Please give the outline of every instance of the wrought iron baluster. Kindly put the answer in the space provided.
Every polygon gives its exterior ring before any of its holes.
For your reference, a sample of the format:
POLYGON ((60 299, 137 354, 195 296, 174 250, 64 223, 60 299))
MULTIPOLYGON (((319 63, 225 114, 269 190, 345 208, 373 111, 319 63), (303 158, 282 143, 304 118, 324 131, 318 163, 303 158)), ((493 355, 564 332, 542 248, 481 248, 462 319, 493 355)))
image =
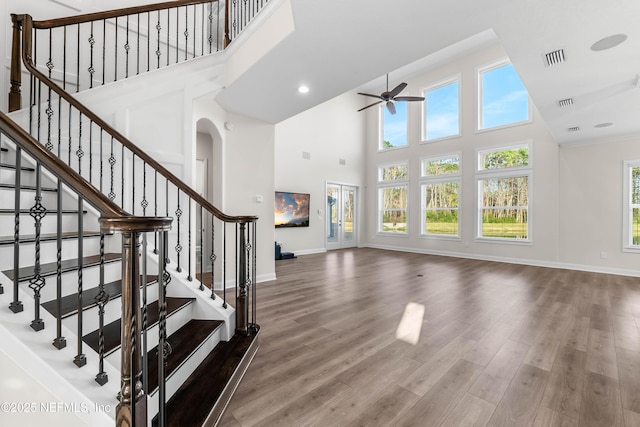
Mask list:
POLYGON ((192 282, 193 278, 191 272, 192 264, 192 225, 192 200, 189 196, 188 203, 188 271, 187 280, 192 282))
POLYGON ((56 324, 57 336, 53 342, 53 346, 59 349, 66 348, 66 338, 62 336, 62 229, 62 182, 59 178, 57 181, 57 211, 56 224, 57 228, 56 245, 57 249, 56 264, 56 300, 57 318, 56 324))
POLYGON ((81 176, 82 174, 82 158, 84 155, 84 151, 82 148, 82 112, 79 112, 79 119, 78 124, 79 122, 78 141, 78 148, 75 153, 78 159, 78 172, 81 176))
POLYGON ((109 158, 108 161, 110 165, 110 191, 108 195, 108 198, 113 201, 114 200, 116 196, 114 192, 114 168, 116 161, 115 157, 114 156, 114 138, 112 135, 111 140, 111 153, 109 158))
POLYGON ((129 53, 130 49, 129 38, 129 17, 127 14, 126 19, 126 41, 124 46, 125 52, 125 78, 129 78, 129 53))
POLYGON ((66 90, 66 61, 67 55, 66 57, 67 43, 67 27, 66 24, 63 28, 63 66, 62 85, 64 90, 66 90))
POLYGON ((68 166, 71 167, 72 162, 71 162, 72 140, 72 113, 73 109, 71 104, 69 104, 68 130, 67 128, 68 134, 68 147, 67 151, 68 157, 68 166))
POLYGON ((93 171, 93 146, 92 142, 93 130, 93 120, 90 120, 89 123, 89 181, 92 185, 93 181, 92 179, 93 171))
POLYGON ((144 161, 143 164, 143 198, 141 202, 142 210, 143 208, 143 216, 146 216, 146 210, 149 204, 146 198, 146 161, 144 161))
MULTIPOLYGON (((20 239, 20 224, 21 174, 17 173, 15 174, 14 189, 14 244, 13 267, 13 299, 9 306, 10 310, 15 313, 22 312, 24 308, 22 303, 19 299, 19 263, 20 253, 19 249, 20 239)), ((15 163, 17 172, 21 169, 22 153, 20 146, 16 145, 16 159, 15 163)))
POLYGON ((170 13, 171 12, 167 11, 167 42, 166 40, 167 46, 167 51, 166 58, 167 56, 167 61, 166 65, 168 66, 170 63, 170 17, 170 13))
MULTIPOLYGON (((51 99, 52 91, 50 87, 48 87, 47 108, 45 112, 47 116, 48 125, 46 148, 51 151, 53 149, 53 145, 51 141, 51 124, 52 116, 54 113, 51 103, 51 99)), ((49 33, 49 58, 47 62, 48 74, 49 79, 53 78, 52 77, 52 71, 54 67, 52 60, 52 31, 50 28, 49 33)))
MULTIPOLYGON (((201 56, 204 56, 204 49, 205 41, 204 37, 205 33, 205 23, 206 7, 209 6, 204 3, 202 3, 201 26, 201 30, 202 36, 200 41, 201 43, 201 56)), ((195 41, 195 36, 194 39, 195 41)), ((195 53, 195 48, 194 51, 195 53)))
POLYGON ((100 161, 100 170, 99 189, 102 194, 103 192, 103 168, 104 164, 103 157, 103 139, 104 131, 105 130, 101 129, 100 134, 100 147, 99 151, 100 161))
POLYGON ((114 58, 114 81, 118 81, 118 26, 118 17, 115 17, 115 23, 114 30, 115 34, 114 39, 114 45, 115 49, 114 58))
POLYGON ((194 31, 193 40, 193 58, 197 57, 196 56, 196 52, 197 28, 197 5, 193 4, 193 33, 194 31))
POLYGON ((29 281, 29 287, 34 293, 35 314, 34 319, 31 323, 31 327, 36 331, 44 330, 44 322, 40 317, 40 301, 41 291, 45 284, 45 280, 41 273, 40 253, 41 249, 40 245, 42 220, 45 216, 47 212, 46 208, 42 204, 41 181, 41 167, 39 162, 36 166, 36 187, 35 204, 30 210, 30 216, 35 220, 35 262, 33 275, 29 281))
POLYGON ((106 82, 106 39, 107 41, 106 34, 106 19, 101 20, 103 24, 102 51, 102 84, 103 86, 106 82))
POLYGON ((223 292, 223 308, 227 309, 226 294, 227 291, 226 286, 227 282, 226 267, 227 260, 226 253, 227 244, 226 243, 227 224, 223 221, 223 253, 222 270, 223 292))
POLYGON ((211 214, 211 252, 210 256, 211 266, 211 299, 215 300, 216 298, 214 290, 215 288, 215 263, 217 256, 215 253, 215 231, 214 218, 215 218, 213 214, 211 214))
POLYGON ((204 255, 203 257, 204 251, 204 218, 203 207, 204 206, 200 205, 200 252, 199 256, 200 260, 200 278, 199 276, 200 283, 199 290, 202 291, 204 290, 204 284, 203 286, 204 278, 204 255))
POLYGON ((95 298, 96 303, 98 307, 99 324, 98 333, 98 344, 99 366, 99 371, 96 376, 95 381, 102 386, 108 382, 108 375, 104 370, 105 345, 104 340, 104 321, 105 307, 110 299, 110 295, 105 292, 105 275, 104 271, 105 265, 105 247, 104 242, 105 236, 104 232, 100 232, 100 250, 99 291, 95 298))
POLYGON ((140 72, 140 15, 138 12, 137 17, 137 28, 136 32, 137 36, 137 52, 136 56, 137 60, 136 69, 136 74, 137 76, 140 72))
POLYGON ((160 58, 162 53, 160 47, 161 29, 162 27, 160 21, 160 12, 158 9, 157 14, 157 22, 156 26, 157 34, 157 48, 156 52, 157 60, 157 68, 160 68, 160 58))
MULTIPOLYGON (((157 217, 158 215, 158 183, 157 178, 158 180, 158 174, 156 169, 154 172, 154 181, 155 179, 154 188, 154 216, 157 217)), ((158 242, 157 233, 154 233, 154 254, 158 254, 158 242)))
POLYGON ((149 11, 147 14, 147 73, 150 69, 150 49, 151 37, 150 33, 151 29, 151 14, 149 11))
POLYGON ((161 282, 158 287, 159 293, 158 298, 158 302, 160 309, 158 326, 159 330, 158 357, 158 395, 159 403, 158 426, 166 426, 166 373, 165 375, 166 360, 170 352, 170 346, 167 341, 166 320, 167 311, 166 296, 166 288, 170 280, 170 276, 167 271, 164 261, 167 257, 166 251, 168 246, 168 232, 162 231, 160 234, 160 251, 158 259, 158 263, 159 269, 158 274, 158 278, 161 282))
POLYGON ((80 25, 78 22, 77 27, 77 41, 76 48, 77 46, 76 53, 77 53, 76 58, 77 63, 76 66, 76 92, 80 92, 80 50, 81 52, 80 43, 80 25))
POLYGON ((179 61, 179 45, 180 41, 179 34, 179 8, 176 8, 176 36, 175 40, 176 44, 176 63, 180 62, 179 61))
POLYGON ((185 62, 188 58, 188 38, 189 34, 188 27, 188 6, 185 6, 185 30, 183 34, 184 34, 185 38, 185 62))
POLYGON ((92 21, 90 25, 90 36, 88 39, 90 46, 90 65, 88 69, 90 80, 90 88, 93 88, 93 74, 95 73, 94 62, 94 47, 95 43, 94 30, 94 22, 92 21))
POLYGON ((210 55, 212 53, 212 49, 213 35, 212 31, 213 29, 213 8, 212 4, 209 4, 209 12, 208 16, 209 24, 208 33, 209 51, 210 55))
POLYGON ((83 243, 83 236, 84 232, 83 221, 83 199, 79 194, 78 196, 78 249, 78 272, 77 305, 77 354, 74 359, 74 363, 78 368, 87 364, 86 357, 83 353, 83 343, 82 339, 83 335, 83 276, 84 262, 83 258, 84 254, 83 243))
POLYGON ((177 243, 175 247, 176 253, 177 262, 177 266, 176 271, 181 272, 182 271, 181 264, 181 256, 182 246, 180 242, 181 218, 183 212, 180 207, 180 191, 178 187, 177 194, 177 208, 175 212, 176 216, 177 228, 177 243))

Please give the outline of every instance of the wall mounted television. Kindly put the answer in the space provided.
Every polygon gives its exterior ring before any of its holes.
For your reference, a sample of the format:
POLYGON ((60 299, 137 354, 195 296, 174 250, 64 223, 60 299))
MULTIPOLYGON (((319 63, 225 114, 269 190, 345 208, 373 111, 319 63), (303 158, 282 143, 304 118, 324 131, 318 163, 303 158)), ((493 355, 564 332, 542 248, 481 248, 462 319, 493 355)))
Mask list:
POLYGON ((275 191, 275 202, 274 206, 275 212, 275 228, 309 227, 309 212, 310 194, 275 191))

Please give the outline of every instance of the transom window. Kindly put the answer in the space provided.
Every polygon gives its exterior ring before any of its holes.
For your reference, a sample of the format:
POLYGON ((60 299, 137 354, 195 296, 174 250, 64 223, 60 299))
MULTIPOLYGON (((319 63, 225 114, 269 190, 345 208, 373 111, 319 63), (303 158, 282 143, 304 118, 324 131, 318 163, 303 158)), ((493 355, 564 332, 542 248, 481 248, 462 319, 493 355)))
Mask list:
POLYGON ((459 76, 435 85, 424 90, 423 95, 425 98, 424 105, 423 128, 423 140, 428 141, 457 136, 460 136, 460 116, 459 103, 460 93, 459 76))
POLYGON ((478 129, 481 130, 512 125, 530 121, 529 95, 513 66, 508 60, 504 60, 478 70, 479 101, 478 112, 478 129))
POLYGON ((408 190, 408 165, 406 162, 387 165, 379 166, 378 171, 378 232, 383 233, 407 234, 408 190))
POLYGON ((391 114, 384 103, 381 104, 380 110, 381 136, 379 147, 380 150, 384 150, 403 147, 407 146, 407 102, 396 102, 395 105, 396 114, 391 114))

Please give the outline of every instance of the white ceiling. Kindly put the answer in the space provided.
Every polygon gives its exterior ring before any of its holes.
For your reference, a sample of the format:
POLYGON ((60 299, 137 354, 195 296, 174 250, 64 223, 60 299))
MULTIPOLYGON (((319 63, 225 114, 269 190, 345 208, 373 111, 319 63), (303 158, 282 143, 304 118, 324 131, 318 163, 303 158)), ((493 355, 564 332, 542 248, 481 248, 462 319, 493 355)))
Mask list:
MULTIPOLYGON (((560 144, 567 144, 620 137, 640 132, 640 89, 633 84, 640 69, 640 0, 459 0, 446 2, 431 0, 322 0, 291 0, 295 31, 221 92, 217 99, 228 110, 273 123, 277 123, 338 95, 354 89, 378 92, 384 88, 384 75, 392 71, 397 78, 405 78, 438 65, 498 38, 510 57, 555 140, 560 144), (621 33, 628 35, 625 42, 611 49, 598 52, 590 50, 591 45, 602 38, 621 33), (545 65, 543 54, 561 48, 565 50, 565 63, 549 67, 545 65), (559 108, 557 100, 573 97, 573 106, 559 108), (310 87, 310 93, 302 95, 296 89, 303 83, 310 87), (610 121, 612 126, 598 128, 593 126, 610 121), (580 127, 578 132, 568 132, 570 127, 580 127)), ((370 100, 363 98, 363 107, 370 100)))

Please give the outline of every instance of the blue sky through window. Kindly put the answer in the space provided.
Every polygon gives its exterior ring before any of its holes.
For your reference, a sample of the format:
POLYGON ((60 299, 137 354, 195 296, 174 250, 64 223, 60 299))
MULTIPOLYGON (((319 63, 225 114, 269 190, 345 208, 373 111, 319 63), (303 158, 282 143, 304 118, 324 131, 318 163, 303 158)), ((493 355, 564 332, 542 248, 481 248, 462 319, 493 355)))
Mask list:
POLYGON ((426 92, 426 123, 426 140, 431 140, 460 134, 459 133, 459 102, 458 89, 459 83, 456 81, 446 85, 426 92))
POLYGON ((529 116, 528 94, 524 86, 511 63, 503 66, 482 73, 482 99, 481 103, 482 111, 482 119, 481 128, 483 129, 495 127, 528 120, 529 116))
MULTIPOLYGON (((382 104, 383 112, 383 141, 388 141, 392 147, 407 146, 407 102, 396 102, 395 104, 396 112, 395 116, 390 114, 385 104, 382 104)), ((380 148, 391 148, 384 145, 380 148)))

